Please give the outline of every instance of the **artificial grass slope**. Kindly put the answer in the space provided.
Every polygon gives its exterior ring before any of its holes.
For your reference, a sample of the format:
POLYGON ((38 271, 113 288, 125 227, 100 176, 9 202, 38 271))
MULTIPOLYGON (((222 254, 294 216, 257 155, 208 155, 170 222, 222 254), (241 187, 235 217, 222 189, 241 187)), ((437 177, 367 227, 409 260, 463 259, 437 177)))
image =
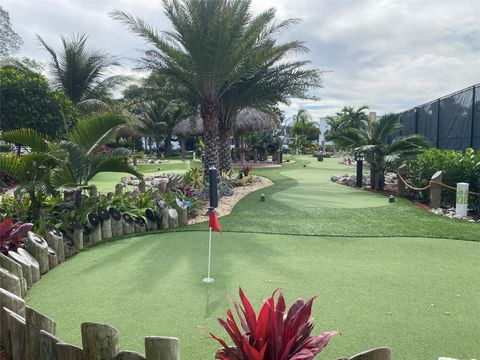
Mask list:
POLYGON ((417 239, 407 238, 373 239, 363 238, 347 239, 276 235, 225 233, 221 236, 215 233, 213 267, 216 282, 208 285, 201 282, 206 270, 207 232, 178 232, 167 234, 156 234, 120 240, 98 246, 79 254, 45 276, 29 293, 27 303, 56 320, 59 337, 68 342, 80 343, 80 323, 84 321, 108 322, 119 329, 121 348, 143 352, 143 337, 149 335, 166 335, 180 337, 182 359, 212 359, 216 344, 205 338, 195 325, 201 325, 224 335, 214 317, 223 316, 228 303, 227 294, 237 295, 237 289, 240 284, 254 302, 257 310, 261 305, 261 299, 266 297, 276 288, 283 288, 289 304, 297 297, 319 296, 314 306, 315 332, 334 329, 341 331, 343 335, 333 339, 324 355, 318 358, 333 359, 381 345, 391 346, 395 359, 435 359, 440 355, 450 355, 457 358, 472 358, 480 353, 478 341, 480 302, 476 280, 480 276, 478 243, 435 239, 417 239))
MULTIPOLYGON (((214 242, 213 274, 218 281, 207 286, 200 281, 205 276, 207 233, 203 231, 188 231, 148 235, 115 241, 98 246, 76 256, 45 276, 29 293, 27 302, 56 320, 60 337, 66 341, 80 343, 79 325, 83 321, 109 322, 121 331, 121 347, 143 352, 143 337, 147 335, 167 335, 180 337, 182 359, 211 359, 217 346, 194 327, 201 324, 223 335, 214 318, 223 315, 228 304, 227 293, 236 296, 238 285, 242 286, 259 308, 261 299, 267 297, 276 287, 282 287, 290 303, 296 297, 320 296, 314 308, 317 331, 339 329, 343 336, 333 339, 322 359, 332 359, 382 345, 392 346, 395 359, 432 359, 442 355, 471 358, 480 354, 476 336, 480 330, 476 316, 480 311, 480 300, 476 294, 479 275, 480 248, 478 243, 437 239, 411 238, 407 236, 434 236, 444 231, 446 236, 478 240, 478 225, 444 219, 424 212, 404 201, 389 206, 385 197, 329 183, 329 177, 353 170, 329 160, 323 163, 310 162, 311 158, 304 158, 297 163, 280 168, 256 171, 273 179, 276 185, 260 191, 267 194, 267 202, 258 202, 259 192, 249 195, 236 206, 231 215, 220 219, 226 233, 214 242), (298 208, 299 198, 305 206, 298 208), (328 237, 329 233, 342 237, 328 237), (322 236, 300 236, 315 234, 322 236)), ((206 224, 197 224, 188 230, 206 230, 206 224)))
MULTIPOLYGON (((266 176, 273 180, 276 185, 248 195, 237 204, 230 215, 221 219, 222 228, 228 231, 330 236, 357 237, 425 237, 458 239, 476 241, 480 241, 480 224, 446 218, 429 213, 417 207, 408 200, 398 199, 396 203, 390 205, 386 196, 331 183, 330 176, 355 172, 355 167, 338 164, 336 159, 326 159, 322 163, 311 157, 299 157, 296 163, 275 169, 255 170, 255 174, 266 176), (267 202, 259 202, 260 193, 266 194, 267 202)), ((204 224, 189 226, 187 230, 203 230, 204 224)))

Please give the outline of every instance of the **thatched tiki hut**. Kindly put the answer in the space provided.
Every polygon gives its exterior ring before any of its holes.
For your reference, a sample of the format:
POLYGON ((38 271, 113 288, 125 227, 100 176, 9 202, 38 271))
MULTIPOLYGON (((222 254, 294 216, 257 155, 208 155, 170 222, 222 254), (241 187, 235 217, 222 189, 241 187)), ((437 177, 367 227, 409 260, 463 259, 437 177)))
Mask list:
MULTIPOLYGON (((248 108, 239 112, 234 124, 234 133, 236 138, 235 145, 236 145, 233 154, 233 159, 241 162, 242 165, 245 161, 245 153, 248 151, 245 146, 245 136, 251 133, 257 133, 270 130, 273 131, 277 126, 277 122, 273 115, 271 115, 253 108, 248 108)), ((253 149, 253 158, 254 162, 258 162, 258 154, 257 149, 253 149)))
POLYGON ((185 156, 185 146, 187 138, 191 137, 202 136, 203 134, 203 122, 201 117, 196 117, 198 118, 193 118, 185 119, 178 123, 173 129, 173 135, 177 136, 180 144, 182 158, 186 157, 185 156))
MULTIPOLYGON (((245 144, 245 136, 251 133, 256 133, 269 130, 273 130, 277 127, 277 123, 273 115, 251 108, 247 108, 239 112, 235 120, 234 125, 235 148, 233 151, 233 161, 239 161, 243 164, 245 160, 245 153, 249 151, 253 151, 253 158, 256 163, 258 160, 258 155, 256 149, 250 150, 246 149, 245 144)), ((188 137, 203 135, 203 121, 200 117, 183 120, 173 128, 173 135, 177 136, 180 142, 183 158, 185 151, 185 142, 188 137)), ((232 161, 232 156, 229 157, 232 161)))

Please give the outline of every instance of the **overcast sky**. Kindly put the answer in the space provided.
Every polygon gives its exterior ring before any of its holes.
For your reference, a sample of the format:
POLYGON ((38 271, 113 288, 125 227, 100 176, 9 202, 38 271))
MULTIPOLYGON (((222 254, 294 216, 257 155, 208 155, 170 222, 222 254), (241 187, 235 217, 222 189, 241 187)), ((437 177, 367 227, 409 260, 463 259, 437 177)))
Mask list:
MULTIPOLYGON (((371 110, 380 113, 403 110, 480 82, 480 0, 252 0, 252 7, 255 14, 269 7, 276 7, 279 19, 294 17, 302 19, 302 23, 283 35, 284 39, 304 40, 311 51, 304 56, 312 61, 312 66, 326 71, 322 87, 318 94, 322 100, 316 102, 292 100, 291 106, 285 108, 289 117, 302 106, 310 110, 315 118, 333 114, 345 105, 369 104, 371 110)), ((170 25, 165 17, 159 0, 0 0, 0 4, 10 13, 13 29, 25 40, 20 55, 44 61, 48 58, 35 39, 35 34, 39 34, 50 44, 58 48, 60 34, 87 33, 92 46, 122 57, 124 65, 122 72, 129 72, 146 47, 143 41, 127 31, 123 25, 111 19, 108 14, 111 10, 124 10, 143 17, 149 23, 161 30, 169 29, 170 25)))

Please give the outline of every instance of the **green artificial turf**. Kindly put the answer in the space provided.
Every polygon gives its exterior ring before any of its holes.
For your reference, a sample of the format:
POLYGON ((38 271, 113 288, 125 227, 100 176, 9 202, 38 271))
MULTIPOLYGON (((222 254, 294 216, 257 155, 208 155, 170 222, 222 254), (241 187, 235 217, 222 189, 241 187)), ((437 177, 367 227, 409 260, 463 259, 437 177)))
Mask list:
MULTIPOLYGON (((147 176, 152 175, 157 175, 168 172, 182 173, 186 171, 186 164, 183 160, 177 159, 168 159, 165 163, 157 164, 138 164, 138 170, 147 176)), ((99 192, 104 193, 113 192, 116 184, 118 184, 123 176, 131 176, 126 173, 104 172, 96 175, 89 183, 96 185, 99 192)), ((198 162, 194 162, 190 160, 190 166, 195 167, 201 164, 198 162)))
POLYGON ((180 337, 182 359, 212 359, 217 345, 195 327, 204 326, 223 336, 223 332, 214 317, 224 316, 229 293, 237 297, 238 286, 242 286, 258 310, 262 298, 268 297, 275 288, 283 288, 289 304, 297 297, 319 296, 313 311, 316 327, 314 332, 336 329, 343 335, 333 339, 319 359, 334 359, 379 346, 391 346, 394 359, 435 359, 441 356, 470 359, 480 355, 480 347, 478 343, 480 303, 478 294, 480 274, 480 242, 447 240, 440 237, 478 240, 480 225, 445 219, 425 212, 403 201, 390 205, 385 197, 330 183, 329 177, 354 170, 330 160, 319 164, 312 158, 301 158, 298 162, 278 169, 259 170, 255 173, 271 177, 276 185, 248 196, 238 203, 231 215, 220 219, 224 235, 214 234, 212 272, 217 282, 208 285, 201 282, 206 275, 208 235, 205 224, 197 224, 176 232, 152 234, 108 242, 82 252, 47 274, 29 292, 26 302, 57 321, 58 336, 65 341, 80 344, 80 323, 84 321, 108 322, 119 329, 121 348, 143 352, 143 337, 151 334, 180 337), (259 202, 259 192, 267 194, 267 201, 259 202))

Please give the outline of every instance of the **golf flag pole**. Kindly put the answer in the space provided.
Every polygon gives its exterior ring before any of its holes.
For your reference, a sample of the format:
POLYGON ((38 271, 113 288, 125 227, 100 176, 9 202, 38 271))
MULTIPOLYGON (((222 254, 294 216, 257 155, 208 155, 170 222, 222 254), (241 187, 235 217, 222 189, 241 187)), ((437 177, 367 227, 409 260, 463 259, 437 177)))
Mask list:
POLYGON ((218 181, 217 170, 215 166, 211 166, 208 171, 209 179, 209 202, 210 200, 209 213, 210 217, 209 222, 209 236, 208 259, 208 266, 207 277, 203 279, 203 282, 208 283, 212 283, 216 280, 211 276, 211 251, 212 235, 212 231, 217 231, 221 232, 221 229, 219 225, 218 220, 216 216, 215 210, 218 206, 218 198, 217 185, 218 181))

